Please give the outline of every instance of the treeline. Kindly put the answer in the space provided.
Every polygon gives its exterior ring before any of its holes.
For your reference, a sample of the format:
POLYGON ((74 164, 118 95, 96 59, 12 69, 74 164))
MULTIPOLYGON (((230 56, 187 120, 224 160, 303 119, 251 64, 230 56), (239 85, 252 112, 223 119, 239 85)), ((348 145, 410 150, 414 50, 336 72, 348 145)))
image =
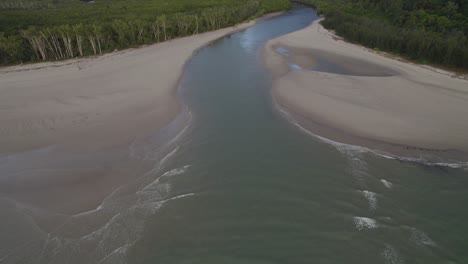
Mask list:
POLYGON ((0 9, 36 9, 47 8, 51 8, 55 6, 51 1, 35 0, 20 0, 16 1, 12 0, 2 0, 4 1, 0 1, 0 9))
POLYGON ((16 34, 6 35, 0 33, 0 64, 9 64, 33 61, 59 60, 83 56, 100 54, 111 51, 146 44, 154 43, 214 30, 234 25, 268 12, 287 9, 289 5, 288 0, 248 0, 235 5, 206 8, 194 13, 177 13, 155 16, 151 19, 117 19, 109 22, 81 23, 72 25, 34 26, 18 30, 16 34))
POLYGON ((364 45, 373 49, 391 52, 421 63, 428 63, 453 68, 468 69, 468 1, 427 0, 301 0, 317 7, 318 11, 325 14, 326 18, 322 23, 325 28, 333 30, 348 41, 364 45))
MULTIPOLYGON (((44 9, 48 9, 57 8, 59 4, 63 4, 67 2, 72 2, 75 0, 0 0, 0 10, 25 10, 44 9)), ((76 0, 79 1, 81 0, 76 0)))

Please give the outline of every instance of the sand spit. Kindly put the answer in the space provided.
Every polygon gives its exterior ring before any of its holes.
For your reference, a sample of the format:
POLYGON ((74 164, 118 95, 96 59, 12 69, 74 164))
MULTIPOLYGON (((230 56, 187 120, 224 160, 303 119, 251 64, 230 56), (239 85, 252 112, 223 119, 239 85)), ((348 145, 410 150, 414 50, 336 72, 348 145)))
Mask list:
POLYGON ((318 20, 306 28, 275 39, 268 42, 263 49, 263 60, 268 69, 272 72, 273 80, 272 94, 279 105, 295 115, 300 122, 316 134, 344 143, 358 145, 381 150, 396 155, 422 158, 436 161, 447 160, 468 161, 468 82, 448 72, 424 66, 407 63, 381 55, 363 47, 345 42, 321 26, 318 20))

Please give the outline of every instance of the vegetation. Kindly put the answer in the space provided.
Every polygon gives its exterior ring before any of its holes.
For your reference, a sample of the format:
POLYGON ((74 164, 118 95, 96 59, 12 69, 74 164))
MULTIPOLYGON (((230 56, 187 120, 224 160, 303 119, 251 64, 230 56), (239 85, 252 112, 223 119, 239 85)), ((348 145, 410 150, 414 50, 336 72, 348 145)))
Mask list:
POLYGON ((429 63, 454 68, 468 69, 468 0, 301 0, 301 2, 314 5, 320 13, 324 13, 327 17, 322 23, 324 27, 335 31, 339 35, 352 42, 362 44, 373 49, 391 52, 422 63, 429 63))
POLYGON ((0 65, 36 61, 57 60, 97 54, 144 44, 149 44, 231 26, 266 13, 287 9, 290 5, 289 0, 133 0, 97 0, 93 3, 87 3, 76 0, 0 0, 0 65))

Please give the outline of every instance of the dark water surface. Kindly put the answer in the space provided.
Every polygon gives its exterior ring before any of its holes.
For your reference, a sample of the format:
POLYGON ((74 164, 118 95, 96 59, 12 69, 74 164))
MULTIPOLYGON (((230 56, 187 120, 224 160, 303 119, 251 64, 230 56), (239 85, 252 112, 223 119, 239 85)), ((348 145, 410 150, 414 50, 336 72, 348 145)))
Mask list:
POLYGON ((141 238, 129 248, 128 261, 134 263, 354 263, 468 263, 468 174, 467 170, 442 167, 429 167, 382 158, 355 147, 326 143, 301 131, 289 123, 274 110, 269 93, 269 76, 262 66, 259 56, 259 48, 269 39, 304 27, 318 17, 311 8, 295 8, 286 14, 263 21, 248 29, 223 38, 198 52, 187 66, 181 89, 181 95, 193 115, 193 123, 177 143, 177 147, 165 164, 164 189, 169 198, 156 212, 145 218, 141 238))

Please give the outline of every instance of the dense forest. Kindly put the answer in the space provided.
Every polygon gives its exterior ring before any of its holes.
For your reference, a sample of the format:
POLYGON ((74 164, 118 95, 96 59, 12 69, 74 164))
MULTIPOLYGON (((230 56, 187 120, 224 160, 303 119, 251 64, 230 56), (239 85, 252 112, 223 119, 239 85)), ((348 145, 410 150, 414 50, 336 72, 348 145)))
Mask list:
POLYGON ((133 0, 97 0, 90 2, 75 0, 0 0, 0 65, 37 61, 59 60, 83 56, 99 54, 115 50, 163 41, 231 26, 266 13, 287 9, 290 5, 289 0, 133 0))
POLYGON ((373 49, 390 52, 421 63, 428 63, 466 71, 468 67, 468 0, 301 0, 301 2, 311 4, 316 7, 320 13, 325 14, 326 18, 322 23, 325 28, 333 30, 348 41, 364 45, 373 49))

